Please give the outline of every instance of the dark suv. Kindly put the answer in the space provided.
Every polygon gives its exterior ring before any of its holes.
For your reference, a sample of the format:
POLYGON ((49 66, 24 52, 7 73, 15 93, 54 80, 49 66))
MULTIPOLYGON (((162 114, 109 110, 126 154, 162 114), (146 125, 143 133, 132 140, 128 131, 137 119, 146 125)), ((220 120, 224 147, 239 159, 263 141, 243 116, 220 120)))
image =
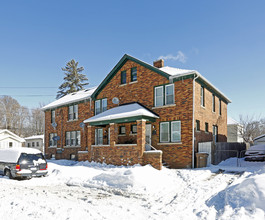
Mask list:
POLYGON ((0 149, 0 174, 8 176, 10 178, 31 178, 34 176, 44 176, 48 173, 47 168, 47 162, 40 150, 29 148, 10 148, 8 149, 0 149))

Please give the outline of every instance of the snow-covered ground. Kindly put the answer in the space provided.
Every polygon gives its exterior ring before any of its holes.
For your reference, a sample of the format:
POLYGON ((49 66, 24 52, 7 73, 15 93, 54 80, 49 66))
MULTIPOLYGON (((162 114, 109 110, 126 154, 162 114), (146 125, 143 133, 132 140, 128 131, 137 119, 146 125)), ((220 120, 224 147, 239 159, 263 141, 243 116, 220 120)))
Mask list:
POLYGON ((194 170, 186 169, 170 169, 164 168, 160 171, 148 166, 121 167, 94 163, 66 161, 68 160, 49 161, 49 176, 41 178, 34 178, 30 180, 11 180, 5 177, 0 177, 0 219, 80 219, 84 218, 91 219, 165 219, 265 219, 265 162, 246 162, 240 159, 238 168, 236 158, 232 158, 216 166, 194 170))

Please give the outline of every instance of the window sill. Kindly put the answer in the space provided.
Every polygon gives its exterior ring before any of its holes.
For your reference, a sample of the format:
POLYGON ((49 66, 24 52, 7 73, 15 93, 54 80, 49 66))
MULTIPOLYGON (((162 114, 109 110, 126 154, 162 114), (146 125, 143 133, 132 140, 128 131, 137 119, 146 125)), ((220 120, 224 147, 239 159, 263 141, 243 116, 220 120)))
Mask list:
POLYGON ((123 84, 120 84, 119 87, 122 87, 127 85, 127 83, 123 84))
POLYGON ((64 148, 80 148, 82 146, 79 145, 75 145, 77 146, 64 146, 64 148))
POLYGON ((139 82, 137 81, 131 81, 133 82, 129 82, 129 84, 133 84, 139 82))
POLYGON ((105 145, 101 144, 103 145, 91 145, 91 147, 110 147, 110 145, 105 145))
POLYGON ((178 144, 178 145, 183 143, 181 142, 160 142, 156 144, 159 145, 174 145, 178 144))
POLYGON ((118 136, 126 136, 126 134, 118 134, 118 136))
POLYGON ((73 122, 78 121, 78 119, 75 119, 71 120, 66 121, 68 122, 73 122))
POLYGON ((130 133, 129 135, 133 136, 137 135, 137 133, 130 133))
POLYGON ((164 108, 169 107, 173 107, 177 105, 175 104, 169 104, 171 105, 166 105, 154 107, 151 108, 153 109, 164 108))
POLYGON ((57 148, 57 146, 48 146, 48 149, 52 148, 50 149, 54 148, 57 148))

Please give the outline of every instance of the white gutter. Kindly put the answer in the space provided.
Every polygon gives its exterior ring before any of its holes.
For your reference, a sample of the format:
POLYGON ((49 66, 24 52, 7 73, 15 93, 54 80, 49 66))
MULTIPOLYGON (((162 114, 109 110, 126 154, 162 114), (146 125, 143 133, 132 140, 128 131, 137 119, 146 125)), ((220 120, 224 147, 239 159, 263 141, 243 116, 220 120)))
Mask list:
POLYGON ((195 123, 194 119, 195 105, 195 80, 200 76, 197 73, 193 74, 198 76, 194 77, 193 82, 193 101, 192 116, 192 168, 196 167, 194 166, 195 154, 195 148, 194 139, 195 141, 194 134, 194 127, 195 123))

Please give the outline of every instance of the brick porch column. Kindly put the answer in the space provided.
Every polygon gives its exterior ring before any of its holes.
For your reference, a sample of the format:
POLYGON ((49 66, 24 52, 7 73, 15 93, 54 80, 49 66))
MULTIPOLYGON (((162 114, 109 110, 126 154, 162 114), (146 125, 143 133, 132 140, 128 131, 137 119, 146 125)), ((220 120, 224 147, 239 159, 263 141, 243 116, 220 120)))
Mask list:
POLYGON ((139 150, 140 154, 140 157, 144 156, 143 155, 144 150, 145 152, 146 135, 145 132, 146 134, 146 120, 142 119, 141 120, 137 120, 137 146, 139 150))
POLYGON ((92 146, 91 148, 92 144, 92 126, 88 125, 87 128, 87 143, 88 157, 88 161, 91 161, 92 159, 92 146))
POLYGON ((116 143, 116 139, 115 128, 115 124, 114 123, 110 123, 110 147, 114 147, 116 143))

